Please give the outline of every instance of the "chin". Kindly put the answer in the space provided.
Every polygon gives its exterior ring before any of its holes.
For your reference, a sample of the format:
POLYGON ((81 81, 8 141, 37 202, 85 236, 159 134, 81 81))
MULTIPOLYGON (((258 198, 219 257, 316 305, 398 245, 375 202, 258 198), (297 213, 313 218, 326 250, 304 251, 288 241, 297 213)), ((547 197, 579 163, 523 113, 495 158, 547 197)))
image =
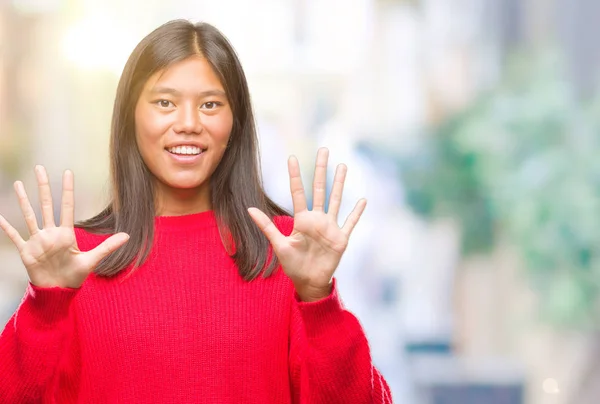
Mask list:
POLYGON ((168 186, 175 189, 184 190, 190 190, 200 188, 203 184, 203 182, 193 181, 178 181, 180 182, 175 182, 168 184, 168 186))
POLYGON ((164 185, 169 188, 181 190, 189 190, 199 188, 206 182, 204 180, 197 177, 193 178, 174 178, 166 179, 166 181, 162 181, 164 185))

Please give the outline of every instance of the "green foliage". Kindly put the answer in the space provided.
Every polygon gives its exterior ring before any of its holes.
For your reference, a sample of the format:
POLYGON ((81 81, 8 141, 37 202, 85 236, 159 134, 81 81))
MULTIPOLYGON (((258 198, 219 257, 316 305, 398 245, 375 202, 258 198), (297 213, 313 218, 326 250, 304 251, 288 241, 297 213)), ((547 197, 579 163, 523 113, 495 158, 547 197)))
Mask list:
POLYGON ((505 79, 498 88, 482 97, 470 108, 444 124, 429 136, 422 150, 415 158, 403 159, 401 166, 409 203, 416 211, 428 216, 455 216, 463 225, 465 254, 489 251, 500 236, 514 243, 526 264, 532 287, 540 292, 542 315, 546 321, 570 327, 591 327, 600 324, 598 300, 600 283, 600 101, 577 101, 561 74, 559 59, 552 57, 534 58, 530 56, 517 59, 509 66, 505 79))

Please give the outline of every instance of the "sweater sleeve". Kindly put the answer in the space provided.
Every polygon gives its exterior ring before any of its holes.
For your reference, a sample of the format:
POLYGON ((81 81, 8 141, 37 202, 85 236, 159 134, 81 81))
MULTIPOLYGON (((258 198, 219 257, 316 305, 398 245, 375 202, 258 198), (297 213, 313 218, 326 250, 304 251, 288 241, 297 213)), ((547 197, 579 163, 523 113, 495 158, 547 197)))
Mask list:
POLYGON ((372 363, 369 345, 365 334, 356 317, 344 308, 337 292, 335 278, 332 293, 326 298, 316 302, 309 303, 300 301, 296 293, 292 305, 290 336, 290 372, 293 400, 295 404, 337 403, 354 404, 392 404, 390 388, 384 378, 372 363))
MULTIPOLYGON (((0 404, 25 403, 66 403, 75 401, 78 388, 81 365, 79 339, 77 331, 76 298, 80 289, 62 288, 40 288, 29 283, 21 303, 0 334, 0 404)), ((75 228, 78 245, 82 251, 87 251, 100 242, 91 238, 85 231, 75 228)))
POLYGON ((52 402, 53 393, 71 374, 75 374, 74 361, 67 359, 75 356, 74 347, 75 326, 72 302, 77 293, 77 289, 57 288, 39 288, 30 283, 20 305, 8 322, 0 335, 0 403, 29 403, 52 402))

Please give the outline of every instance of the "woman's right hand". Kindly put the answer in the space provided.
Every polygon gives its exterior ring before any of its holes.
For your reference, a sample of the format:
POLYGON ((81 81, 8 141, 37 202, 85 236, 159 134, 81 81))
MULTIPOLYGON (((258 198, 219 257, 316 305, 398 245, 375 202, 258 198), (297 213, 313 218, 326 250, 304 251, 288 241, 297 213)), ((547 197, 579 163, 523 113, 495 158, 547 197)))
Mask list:
POLYGON ((87 252, 81 252, 77 245, 74 229, 74 197, 73 192, 74 186, 73 173, 67 170, 63 176, 63 183, 60 226, 55 225, 52 198, 48 178, 45 168, 37 165, 35 170, 39 189, 43 226, 42 230, 38 226, 37 219, 26 193, 22 182, 18 181, 14 184, 18 198, 30 235, 26 242, 14 227, 9 224, 5 218, 0 215, 0 226, 16 246, 27 271, 30 280, 33 285, 44 288, 58 287, 67 288, 79 288, 87 277, 101 260, 124 244, 130 237, 125 233, 118 233, 110 237, 95 248, 87 252))

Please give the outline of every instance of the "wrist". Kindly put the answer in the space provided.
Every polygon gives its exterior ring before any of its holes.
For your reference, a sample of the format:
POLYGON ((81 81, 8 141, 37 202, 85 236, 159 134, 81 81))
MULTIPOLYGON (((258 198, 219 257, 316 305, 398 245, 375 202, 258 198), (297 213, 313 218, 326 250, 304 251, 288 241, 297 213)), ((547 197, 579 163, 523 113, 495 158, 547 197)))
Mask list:
POLYGON ((330 296, 332 292, 333 287, 333 283, 331 280, 328 284, 315 286, 316 285, 301 285, 294 283, 295 290, 299 298, 303 302, 315 302, 326 298, 330 296))

